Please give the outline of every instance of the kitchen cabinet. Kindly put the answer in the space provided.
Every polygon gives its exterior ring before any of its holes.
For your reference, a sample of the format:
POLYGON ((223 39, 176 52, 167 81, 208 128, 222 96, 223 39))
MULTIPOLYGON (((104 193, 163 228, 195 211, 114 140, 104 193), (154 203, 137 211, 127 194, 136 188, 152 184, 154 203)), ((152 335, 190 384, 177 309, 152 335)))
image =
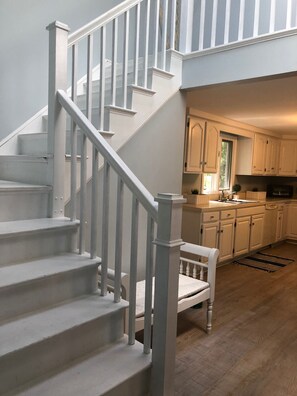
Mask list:
POLYGON ((279 155, 279 140, 262 134, 255 134, 254 139, 243 137, 238 137, 237 149, 237 153, 236 174, 243 175, 277 175, 279 155))
POLYGON ((263 244, 264 215, 264 206, 256 206, 258 207, 245 208, 237 210, 237 215, 235 231, 234 250, 234 256, 237 256, 245 254, 253 250, 259 249, 263 244))
POLYGON ((288 205, 287 222, 287 229, 286 236, 290 239, 297 239, 297 220, 296 222, 297 216, 297 203, 292 203, 288 205))
POLYGON ((235 235, 234 248, 234 256, 242 255, 247 253, 249 252, 250 234, 250 220, 251 222, 250 216, 243 216, 245 217, 238 218, 236 221, 235 235))
POLYGON ((284 239, 285 238, 284 225, 284 209, 283 211, 284 205, 279 205, 279 208, 277 212, 277 217, 276 236, 276 241, 280 241, 284 239))
POLYGON ((260 215, 255 215, 251 217, 251 224, 250 239, 250 243, 249 250, 256 250, 262 247, 263 243, 263 236, 264 218, 264 214, 258 214, 260 215))
POLYGON ((228 219, 230 220, 225 220, 220 222, 219 242, 218 246, 220 251, 219 260, 220 261, 224 261, 230 259, 232 259, 233 255, 234 233, 234 226, 235 220, 233 219, 228 219))
POLYGON ((265 172, 266 154, 267 142, 267 138, 265 135, 255 134, 253 147, 252 160, 252 173, 255 175, 260 174, 264 174, 265 172))
POLYGON ((213 248, 218 248, 220 251, 219 261, 224 261, 233 258, 234 227, 236 211, 233 209, 230 210, 212 211, 202 213, 194 212, 187 210, 183 210, 182 233, 182 237, 185 241, 213 248))
POLYGON ((297 141, 291 140, 282 140, 280 146, 279 162, 278 175, 283 176, 296 176, 297 174, 297 141))
POLYGON ((188 117, 185 142, 185 154, 184 173, 216 173, 218 169, 219 143, 219 135, 220 131, 217 124, 195 117, 188 117))
POLYGON ((280 141, 279 140, 274 138, 268 137, 267 140, 265 158, 265 163, 264 174, 267 175, 276 175, 278 171, 280 145, 280 141))

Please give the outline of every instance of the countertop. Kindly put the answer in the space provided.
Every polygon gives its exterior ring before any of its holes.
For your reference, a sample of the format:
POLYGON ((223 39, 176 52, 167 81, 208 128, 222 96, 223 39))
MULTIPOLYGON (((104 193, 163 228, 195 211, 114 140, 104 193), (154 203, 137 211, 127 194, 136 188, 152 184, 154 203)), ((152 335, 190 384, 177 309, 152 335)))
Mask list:
POLYGON ((216 210, 225 210, 245 208, 248 207, 263 206, 269 203, 284 203, 288 204, 290 203, 297 202, 297 196, 292 198, 268 198, 264 200, 251 202, 239 203, 224 202, 210 201, 206 204, 201 204, 197 205, 193 204, 184 204, 183 207, 186 210, 191 211, 206 212, 216 210))

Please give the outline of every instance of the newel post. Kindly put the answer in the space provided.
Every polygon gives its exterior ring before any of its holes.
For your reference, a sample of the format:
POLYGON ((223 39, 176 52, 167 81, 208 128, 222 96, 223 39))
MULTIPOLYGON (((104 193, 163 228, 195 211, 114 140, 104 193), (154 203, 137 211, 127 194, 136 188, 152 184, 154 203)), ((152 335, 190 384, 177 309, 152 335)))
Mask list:
POLYGON ((159 194, 155 200, 158 202, 158 224, 157 237, 155 241, 156 248, 155 289, 154 312, 153 343, 152 354, 152 396, 168 396, 174 394, 175 351, 176 347, 177 307, 180 247, 183 243, 181 239, 181 231, 182 205, 185 201, 181 195, 165 194, 159 194))
POLYGON ((66 123, 66 116, 57 98, 57 89, 67 90, 67 56, 68 34, 69 30, 68 26, 59 22, 55 21, 46 28, 49 32, 49 75, 48 98, 48 141, 49 167, 47 183, 53 187, 52 193, 49 202, 49 217, 59 217, 64 216, 64 179, 65 157, 66 123))

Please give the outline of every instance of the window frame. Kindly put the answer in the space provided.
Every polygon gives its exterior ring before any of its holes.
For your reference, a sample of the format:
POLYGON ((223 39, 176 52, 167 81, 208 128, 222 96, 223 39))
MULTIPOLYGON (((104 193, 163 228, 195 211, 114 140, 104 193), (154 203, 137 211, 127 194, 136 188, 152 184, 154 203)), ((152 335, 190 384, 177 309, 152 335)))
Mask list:
POLYGON ((236 163, 237 147, 237 137, 226 132, 221 131, 219 138, 219 149, 218 158, 219 164, 217 173, 211 174, 213 180, 211 181, 212 191, 204 190, 204 178, 209 174, 203 173, 201 179, 201 191, 207 194, 219 194, 222 190, 231 192, 233 184, 234 186, 235 172, 236 163), (232 141, 232 152, 230 178, 230 184, 228 189, 219 187, 220 169, 221 156, 222 146, 222 141, 232 141))

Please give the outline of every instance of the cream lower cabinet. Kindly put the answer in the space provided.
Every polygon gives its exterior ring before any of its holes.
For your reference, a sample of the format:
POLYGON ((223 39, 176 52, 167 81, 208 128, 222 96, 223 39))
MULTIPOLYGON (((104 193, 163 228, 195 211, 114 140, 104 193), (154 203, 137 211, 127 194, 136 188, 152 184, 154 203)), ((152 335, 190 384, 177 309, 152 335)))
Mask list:
POLYGON ((250 251, 256 250, 262 247, 263 243, 264 217, 264 206, 256 206, 258 207, 245 208, 237 210, 237 215, 235 231, 234 248, 234 256, 244 255, 250 251))
POLYGON ((297 216, 297 203, 293 203, 288 205, 287 220, 287 230, 286 234, 287 238, 292 239, 297 239, 297 220, 296 222, 297 216))
POLYGON ((250 223, 251 219, 249 215, 244 217, 238 218, 236 221, 235 235, 234 246, 234 256, 245 254, 249 252, 250 234, 250 223))
POLYGON ((264 206, 253 207, 238 209, 226 209, 203 212, 198 211, 193 208, 189 207, 184 208, 183 212, 182 227, 182 237, 184 241, 213 248, 220 249, 219 262, 230 260, 235 256, 247 254, 250 250, 255 250, 261 247, 263 243, 264 213, 264 206))
POLYGON ((279 204, 278 207, 277 216, 276 235, 276 242, 280 241, 284 239, 285 239, 286 232, 285 221, 285 205, 283 204, 279 204))
POLYGON ((249 245, 250 250, 256 250, 262 247, 263 243, 263 239, 264 219, 264 214, 259 214, 257 215, 251 216, 251 220, 250 241, 250 247, 249 245))
POLYGON ((202 218, 201 231, 201 242, 202 246, 218 248, 220 252, 219 257, 219 261, 224 261, 233 258, 234 225, 236 210, 223 210, 219 212, 210 212, 203 214, 202 218))

